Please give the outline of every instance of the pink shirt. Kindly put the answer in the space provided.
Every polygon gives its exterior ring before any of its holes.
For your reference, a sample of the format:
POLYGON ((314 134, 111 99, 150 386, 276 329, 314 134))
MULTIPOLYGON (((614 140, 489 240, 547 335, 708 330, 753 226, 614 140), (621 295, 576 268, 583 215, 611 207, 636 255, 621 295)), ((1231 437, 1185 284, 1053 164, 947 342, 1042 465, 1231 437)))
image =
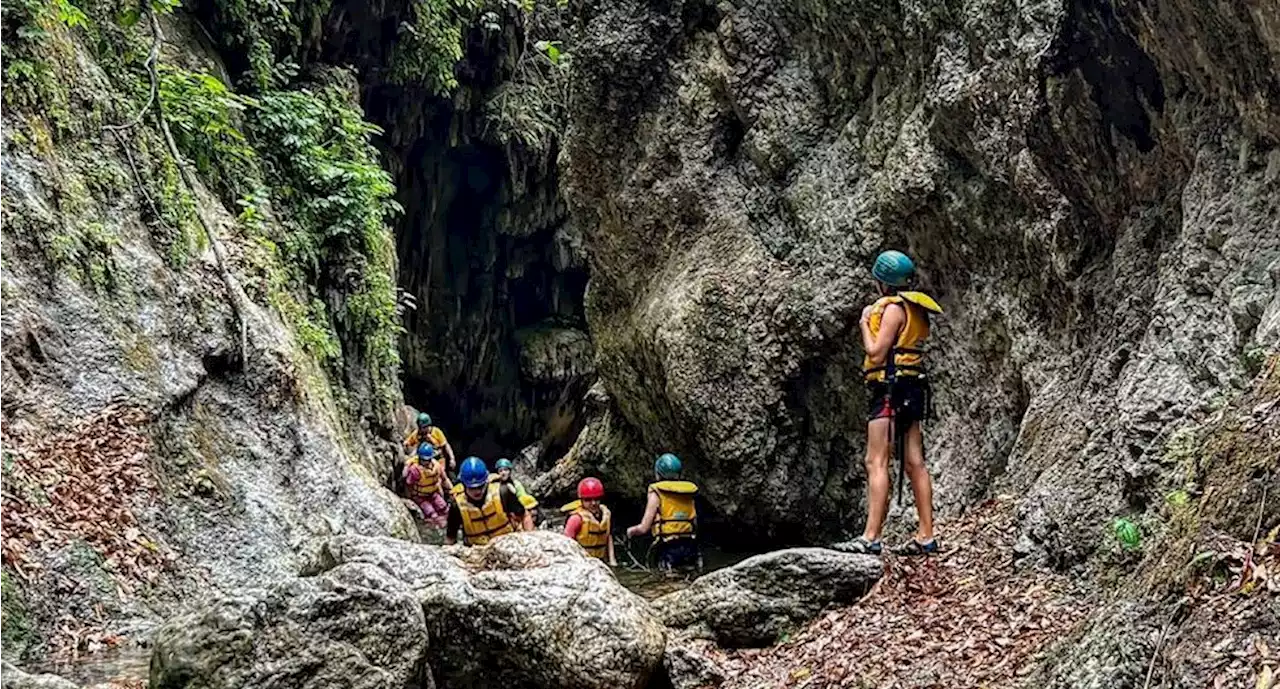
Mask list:
POLYGON ((568 518, 565 525, 564 534, 568 537, 576 540, 576 537, 582 525, 582 517, 575 513, 568 518))

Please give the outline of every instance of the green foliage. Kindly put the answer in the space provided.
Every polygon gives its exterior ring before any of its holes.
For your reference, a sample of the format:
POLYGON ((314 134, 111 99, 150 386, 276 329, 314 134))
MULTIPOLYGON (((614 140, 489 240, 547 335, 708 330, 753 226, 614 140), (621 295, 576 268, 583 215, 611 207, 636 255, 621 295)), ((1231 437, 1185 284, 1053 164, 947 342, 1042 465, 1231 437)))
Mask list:
POLYGON ((393 49, 390 64, 390 75, 393 82, 403 84, 422 84, 438 95, 446 95, 458 86, 454 70, 455 66, 462 57, 464 32, 481 4, 480 0, 413 0, 410 10, 412 17, 400 24, 396 44, 393 49))
POLYGON ((1117 518, 1111 524, 1112 533, 1116 540, 1124 550, 1129 551, 1140 550, 1142 543, 1142 537, 1140 529, 1136 523, 1126 518, 1117 518))
POLYGON ((511 77, 496 90, 484 106, 488 120, 495 125, 497 138, 505 143, 519 143, 533 150, 550 151, 552 141, 560 136, 568 125, 569 71, 571 56, 558 41, 539 40, 535 42, 518 57, 511 77))
POLYGON ((330 0, 213 0, 210 4, 213 11, 213 34, 218 42, 231 53, 241 55, 249 67, 241 84, 253 92, 266 91, 278 84, 277 63, 288 62, 287 58, 295 57, 304 44, 304 30, 312 30, 320 25, 320 20, 328 11, 330 0))
POLYGON ((69 132, 75 124, 70 115, 70 97, 63 71, 74 66, 74 47, 67 32, 87 25, 87 16, 68 0, 18 0, 0 4, 0 20, 4 49, 4 77, 3 100, 6 106, 38 114, 53 124, 57 133, 69 132))
MULTIPOLYGON (((378 132, 336 86, 316 90, 274 91, 261 94, 250 120, 250 132, 264 158, 266 179, 273 193, 272 200, 289 230, 282 238, 280 251, 268 246, 265 251, 287 256, 294 278, 316 285, 341 270, 355 283, 348 291, 344 313, 335 314, 348 331, 360 336, 378 382, 389 395, 399 360, 397 344, 400 328, 395 306, 394 256, 387 222, 401 210, 393 198, 396 191, 388 173, 379 166, 370 138, 378 132)), ((309 305, 283 305, 293 316, 294 324, 327 316, 322 303, 313 299, 309 305)), ((313 351, 338 353, 318 332, 308 331, 304 324, 299 333, 313 351)), ((244 207, 241 217, 252 218, 257 208, 244 207)))
POLYGON ((159 68, 159 99, 164 114, 180 150, 229 203, 245 191, 244 185, 257 178, 255 151, 247 142, 239 127, 239 120, 244 110, 254 105, 253 100, 231 92, 220 80, 210 75, 161 64, 159 68))

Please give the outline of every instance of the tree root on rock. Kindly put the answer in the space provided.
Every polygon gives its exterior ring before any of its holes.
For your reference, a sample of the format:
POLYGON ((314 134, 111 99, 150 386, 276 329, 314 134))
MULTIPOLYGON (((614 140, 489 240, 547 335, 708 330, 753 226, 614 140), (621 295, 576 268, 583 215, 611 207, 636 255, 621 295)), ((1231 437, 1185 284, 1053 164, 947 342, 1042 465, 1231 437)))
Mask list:
MULTIPOLYGON (((160 214, 153 201, 143 186, 134 162, 120 133, 138 126, 154 105, 155 115, 167 147, 192 198, 197 199, 195 178, 179 151, 163 112, 163 105, 158 95, 158 79, 157 68, 163 35, 155 10, 149 2, 143 2, 143 9, 147 15, 153 39, 152 46, 145 64, 149 75, 150 87, 148 99, 133 119, 123 125, 104 125, 104 130, 110 131, 119 139, 133 169, 135 181, 158 218, 160 214)), ((200 207, 198 201, 194 204, 196 216, 214 253, 218 271, 228 293, 228 300, 240 330, 240 362, 242 369, 248 362, 248 325, 249 301, 235 276, 231 273, 226 251, 216 230, 200 207)))

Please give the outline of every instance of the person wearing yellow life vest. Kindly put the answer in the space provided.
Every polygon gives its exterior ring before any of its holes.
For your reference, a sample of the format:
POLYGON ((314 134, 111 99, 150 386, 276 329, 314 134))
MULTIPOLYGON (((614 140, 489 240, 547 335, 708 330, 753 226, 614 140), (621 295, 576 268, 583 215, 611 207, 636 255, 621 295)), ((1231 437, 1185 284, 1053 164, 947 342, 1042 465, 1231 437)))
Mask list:
POLYGON ((459 484, 453 487, 454 504, 450 506, 445 529, 445 544, 451 545, 457 542, 457 534, 461 530, 465 545, 483 545, 500 536, 517 531, 533 529, 532 518, 513 489, 499 483, 490 483, 488 470, 483 461, 477 457, 468 457, 459 468, 459 484))
POLYGON ((883 551, 880 537, 889 506, 890 492, 889 460, 891 451, 899 453, 898 491, 900 496, 904 473, 909 477, 919 519, 916 537, 894 550, 901 555, 929 555, 939 551, 933 532, 932 481, 925 464, 921 422, 928 413, 930 393, 925 369, 923 344, 929 334, 929 314, 943 311, 932 298, 921 292, 902 291, 915 270, 910 257, 898 251, 885 251, 878 256, 872 268, 880 298, 864 309, 860 321, 861 338, 866 353, 863 368, 868 397, 867 449, 866 454, 868 517, 863 534, 844 549, 878 555, 883 551))
POLYGON ((698 488, 693 482, 681 480, 682 462, 670 452, 659 456, 655 464, 656 481, 649 486, 645 513, 640 523, 627 529, 628 538, 647 534, 653 535, 659 568, 665 570, 692 568, 701 569, 701 556, 697 541, 697 515, 695 498, 698 488))
POLYGON ((446 525, 447 505, 445 497, 451 490, 450 482, 442 463, 431 444, 424 442, 419 446, 417 455, 407 460, 403 471, 406 491, 409 498, 419 507, 425 522, 441 528, 446 525))
POLYGON ((578 500, 565 506, 562 510, 570 513, 564 528, 564 535, 577 541, 590 556, 606 561, 612 568, 617 566, 611 532, 611 512, 601 502, 604 495, 604 485, 596 478, 584 478, 579 483, 577 489, 578 500))
POLYGON ((416 420, 416 427, 406 437, 404 443, 406 454, 414 454, 418 446, 423 443, 430 443, 436 454, 447 460, 447 469, 451 472, 456 469, 456 459, 452 449, 446 437, 440 428, 433 425, 431 416, 426 413, 419 413, 416 420))

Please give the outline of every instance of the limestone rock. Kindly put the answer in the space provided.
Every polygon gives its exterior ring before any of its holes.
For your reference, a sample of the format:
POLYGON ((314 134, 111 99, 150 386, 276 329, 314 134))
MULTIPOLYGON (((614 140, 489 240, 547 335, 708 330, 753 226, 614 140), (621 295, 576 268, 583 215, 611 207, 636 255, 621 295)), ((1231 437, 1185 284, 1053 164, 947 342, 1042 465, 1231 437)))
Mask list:
POLYGON ((877 3, 752 0, 714 5, 591 0, 573 5, 575 94, 565 146, 565 199, 583 233, 592 273, 586 308, 601 383, 645 455, 674 450, 720 516, 758 532, 857 528, 865 481, 861 459, 865 421, 857 317, 875 294, 868 267, 880 249, 903 248, 921 266, 917 284, 944 305, 928 345, 939 419, 925 427, 939 508, 962 510, 1000 481, 1027 497, 1020 529, 1039 560, 1073 565, 1095 551, 1099 527, 1119 512, 1160 502, 1162 438, 1208 413, 1214 400, 1237 391, 1252 374, 1247 352, 1279 348, 1278 306, 1280 117, 1265 105, 1280 88, 1276 34, 1261 13, 1219 12, 1187 2, 1163 2, 1157 17, 1145 3, 877 3))
POLYGON ((724 672, 719 663, 711 654, 716 645, 711 641, 700 638, 691 633, 671 631, 668 635, 667 643, 663 658, 663 665, 669 682, 674 689, 699 689, 718 686, 724 681, 724 672))
POLYGON ((374 564, 354 563, 342 565, 317 577, 291 579, 263 591, 251 591, 239 596, 218 598, 199 611, 170 620, 156 632, 151 668, 150 686, 160 689, 233 689, 256 686, 287 688, 358 687, 365 689, 402 689, 433 686, 426 664, 428 637, 422 607, 406 587, 374 564))
POLYGON ((882 574, 882 564, 878 558, 818 548, 795 548, 755 556, 733 566, 700 577, 688 588, 658 598, 653 604, 667 626, 711 634, 721 645, 730 647, 767 645, 777 640, 781 634, 812 619, 829 606, 853 603, 867 593, 882 574))
POLYGON ((556 533, 536 532, 506 535, 483 547, 434 547, 381 538, 342 536, 328 539, 310 565, 311 571, 341 571, 353 565, 381 570, 411 593, 423 608, 430 642, 429 664, 438 683, 448 687, 624 688, 643 687, 662 660, 666 632, 657 614, 642 599, 623 588, 603 564, 586 556, 576 543, 556 533))

